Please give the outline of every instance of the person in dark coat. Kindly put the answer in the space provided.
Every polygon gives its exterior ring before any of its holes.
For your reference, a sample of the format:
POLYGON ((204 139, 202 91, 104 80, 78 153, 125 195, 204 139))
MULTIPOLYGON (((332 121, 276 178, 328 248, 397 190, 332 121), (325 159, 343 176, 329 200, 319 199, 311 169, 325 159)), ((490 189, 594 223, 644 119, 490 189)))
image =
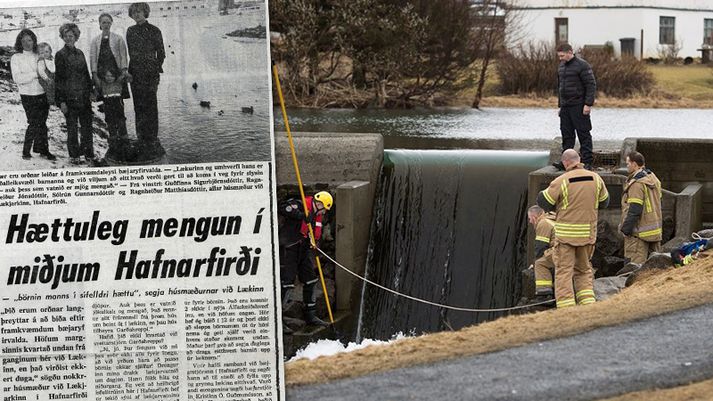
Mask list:
POLYGON ((126 39, 130 61, 128 71, 132 78, 131 83, 131 91, 133 98, 137 136, 142 153, 143 159, 151 159, 162 156, 165 152, 158 139, 158 115, 157 92, 165 56, 165 52, 161 30, 147 21, 151 9, 146 2, 130 4, 128 14, 137 23, 127 29, 126 39))
POLYGON ((93 146, 93 134, 92 125, 93 115, 90 96, 93 88, 93 84, 86 61, 84 53, 74 45, 80 36, 80 31, 77 25, 73 23, 65 23, 59 29, 60 36, 66 45, 55 54, 55 65, 56 69, 55 80, 56 89, 55 96, 55 101, 65 116, 67 125, 67 145, 71 163, 80 164, 80 156, 84 156, 88 162, 96 163, 93 146), (78 121, 81 128, 81 137, 78 139, 78 121))
POLYGON ((283 222, 279 229, 280 265, 282 296, 283 303, 287 300, 297 277, 303 284, 303 295, 305 322, 310 325, 324 326, 328 324, 316 316, 315 285, 319 281, 315 264, 315 254, 309 236, 309 225, 311 225, 316 242, 321 239, 323 215, 333 206, 333 199, 330 193, 325 191, 320 191, 312 197, 306 197, 307 215, 302 202, 297 199, 288 199, 280 203, 277 211, 283 222))
MULTIPOLYGON (((575 55, 572 48, 569 44, 562 44, 557 47, 557 54, 560 61, 558 72, 558 102, 563 151, 574 148, 575 138, 579 137, 581 157, 586 169, 591 169, 593 158, 592 153, 593 149, 591 133, 591 109, 595 101, 596 81, 591 65, 583 59, 575 55)), ((555 164, 561 170, 565 170, 560 162, 555 164)))

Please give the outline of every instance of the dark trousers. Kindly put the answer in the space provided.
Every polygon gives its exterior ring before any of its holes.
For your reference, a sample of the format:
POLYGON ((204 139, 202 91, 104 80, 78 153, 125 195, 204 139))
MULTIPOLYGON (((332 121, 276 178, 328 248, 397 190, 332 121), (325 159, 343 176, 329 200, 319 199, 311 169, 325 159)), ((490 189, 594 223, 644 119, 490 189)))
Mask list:
POLYGON ((126 155, 129 142, 128 137, 125 120, 124 103, 121 97, 117 96, 115 97, 105 97, 103 109, 105 114, 105 119, 109 133, 109 148, 106 155, 125 162, 127 155, 126 155))
POLYGON ((560 126, 562 138, 562 150, 573 149, 575 144, 575 138, 579 137, 581 158, 583 164, 591 164, 593 160, 592 153, 593 149, 591 133, 590 132, 592 128, 590 115, 583 115, 583 109, 584 105, 577 105, 573 106, 565 106, 560 108, 560 126))
POLYGON ((280 260, 281 264, 280 269, 281 281, 282 287, 293 287, 296 275, 302 283, 308 285, 314 285, 318 279, 315 266, 315 255, 307 238, 294 244, 287 246, 280 246, 280 260))
POLYGON ((135 113, 135 120, 137 136, 142 146, 154 147, 159 142, 158 137, 158 117, 157 94, 158 83, 153 84, 149 84, 138 82, 132 82, 131 88, 135 113))
POLYGON ((49 152, 48 143, 48 130, 46 124, 49 111, 49 105, 46 94, 33 96, 27 95, 21 95, 21 100, 26 116, 28 124, 25 134, 23 149, 23 155, 30 155, 31 150, 37 153, 45 153, 49 152))
POLYGON ((83 155, 88 159, 94 158, 93 141, 93 126, 92 128, 93 115, 89 95, 85 97, 79 98, 72 98, 65 100, 67 107, 66 121, 67 125, 67 145, 70 158, 77 158, 83 155), (78 131, 81 131, 81 137, 78 139, 78 131))

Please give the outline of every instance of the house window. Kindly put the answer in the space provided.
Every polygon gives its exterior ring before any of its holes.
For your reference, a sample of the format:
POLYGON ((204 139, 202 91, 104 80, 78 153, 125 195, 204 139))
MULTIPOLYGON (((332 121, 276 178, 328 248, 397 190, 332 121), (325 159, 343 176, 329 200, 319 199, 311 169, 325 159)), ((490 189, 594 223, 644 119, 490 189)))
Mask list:
POLYGON ((568 18, 555 18, 555 34, 556 44, 568 43, 569 39, 568 38, 568 18))
POLYGON ((660 16, 660 28, 659 43, 662 44, 672 45, 675 44, 675 17, 670 17, 660 16))
POLYGON ((704 19, 704 37, 703 44, 709 45, 713 45, 713 19, 704 19))

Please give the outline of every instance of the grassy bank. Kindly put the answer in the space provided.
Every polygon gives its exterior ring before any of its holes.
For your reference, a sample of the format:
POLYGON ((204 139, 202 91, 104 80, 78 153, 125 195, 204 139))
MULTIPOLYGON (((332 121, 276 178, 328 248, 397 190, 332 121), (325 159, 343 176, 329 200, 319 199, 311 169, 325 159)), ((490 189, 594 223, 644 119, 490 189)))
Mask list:
POLYGON ((637 401, 641 400, 654 401, 683 401, 710 400, 713 395, 713 379, 669 389, 661 389, 646 391, 635 392, 601 401, 637 401))
POLYGON ((299 360, 286 364, 286 384, 291 385, 301 385, 359 376, 377 372, 501 350, 521 345, 583 333, 597 328, 622 324, 713 302, 713 294, 710 290, 710 284, 713 280, 713 251, 708 251, 694 263, 683 268, 656 272, 640 279, 632 286, 606 301, 586 306, 541 312, 534 314, 511 316, 452 332, 446 332, 405 339, 385 346, 372 346, 356 352, 308 360, 299 360))
MULTIPOLYGON (((651 94, 637 96, 630 98, 613 98, 599 93, 596 105, 598 107, 631 108, 713 108, 713 68, 699 64, 686 66, 680 65, 652 65, 647 67, 653 74, 657 84, 651 94)), ((514 96, 500 96, 497 92, 500 77, 493 71, 485 87, 485 96, 481 104, 482 107, 532 107, 557 108, 557 98, 553 96, 544 98, 531 95, 514 96)), ((475 94, 475 88, 463 91, 453 98, 451 106, 469 107, 475 94)))

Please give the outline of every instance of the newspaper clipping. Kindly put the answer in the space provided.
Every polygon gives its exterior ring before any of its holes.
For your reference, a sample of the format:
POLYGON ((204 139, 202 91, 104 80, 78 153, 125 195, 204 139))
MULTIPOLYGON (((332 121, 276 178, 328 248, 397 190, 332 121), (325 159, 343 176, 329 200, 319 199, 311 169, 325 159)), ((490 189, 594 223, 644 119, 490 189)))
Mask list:
POLYGON ((270 75, 267 33, 267 1, 184 0, 180 1, 114 4, 46 2, 0 9, 0 96, 2 143, 0 166, 0 392, 2 400, 284 400, 277 275, 270 75))

